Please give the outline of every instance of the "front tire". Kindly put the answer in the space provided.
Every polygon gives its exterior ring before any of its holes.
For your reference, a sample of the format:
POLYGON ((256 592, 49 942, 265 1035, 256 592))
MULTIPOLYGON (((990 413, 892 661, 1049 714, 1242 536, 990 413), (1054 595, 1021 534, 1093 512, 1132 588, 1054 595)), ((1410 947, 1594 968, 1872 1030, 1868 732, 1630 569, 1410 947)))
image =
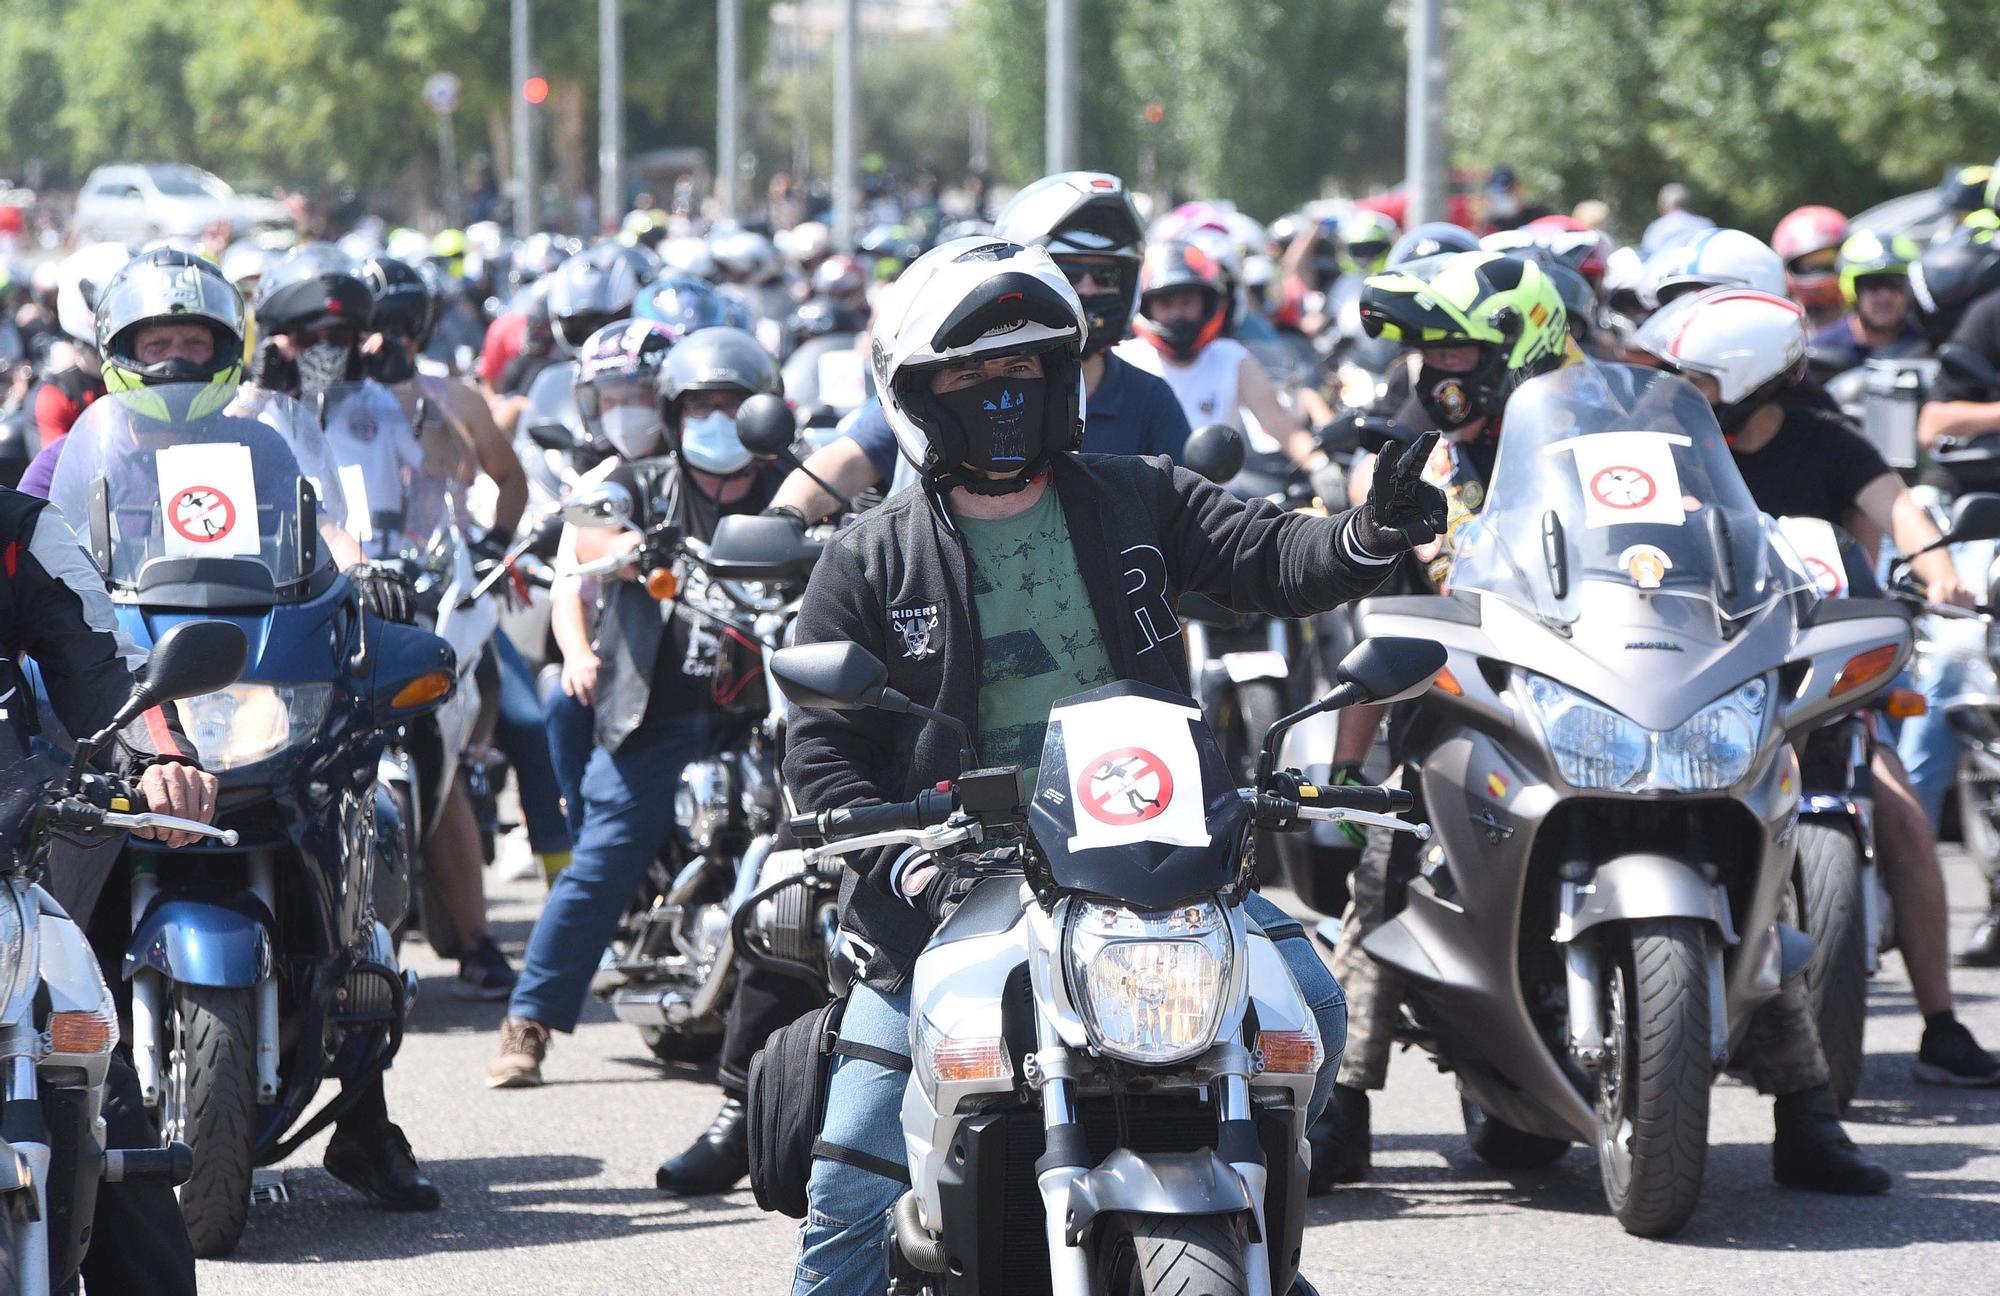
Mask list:
POLYGON ((1868 940, 1861 845, 1852 828, 1845 824, 1803 821, 1798 826, 1798 888, 1801 919, 1814 945, 1804 976, 1836 1098, 1843 1112, 1857 1092, 1863 1065, 1868 976, 1868 940))
POLYGON ((161 1113, 162 1144, 178 1139, 190 1145, 194 1153, 193 1174, 177 1191, 182 1213, 196 1257, 224 1256, 235 1247, 247 1222, 257 1125, 255 1032, 252 990, 178 985, 173 988, 166 1031, 167 1050, 161 1113))
POLYGON ((1684 1226, 1697 1205, 1705 1167, 1713 1064, 1711 1050, 1706 931, 1688 919, 1653 919, 1627 923, 1625 948, 1610 949, 1611 976, 1602 996, 1606 1056, 1599 1073, 1598 1144, 1601 1178, 1612 1210, 1627 1231, 1641 1237, 1670 1237, 1684 1226))
POLYGON ((1097 1272, 1093 1290, 1103 1296, 1244 1296, 1249 1290, 1240 1225, 1231 1217, 1118 1214, 1105 1221, 1095 1264, 1097 1272))

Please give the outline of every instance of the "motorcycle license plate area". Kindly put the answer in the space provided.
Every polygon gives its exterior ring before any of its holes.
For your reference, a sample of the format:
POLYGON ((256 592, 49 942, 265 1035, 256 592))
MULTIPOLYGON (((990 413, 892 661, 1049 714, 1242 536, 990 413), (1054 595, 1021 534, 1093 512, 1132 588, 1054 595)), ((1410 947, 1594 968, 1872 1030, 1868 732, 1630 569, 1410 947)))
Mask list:
POLYGON ((1057 888, 1108 896, 1142 907, 1161 907, 1229 885, 1236 873, 1238 837, 1247 814, 1215 738, 1193 700, 1128 680, 1063 700, 1050 713, 1037 788, 1030 811, 1031 826, 1057 888))

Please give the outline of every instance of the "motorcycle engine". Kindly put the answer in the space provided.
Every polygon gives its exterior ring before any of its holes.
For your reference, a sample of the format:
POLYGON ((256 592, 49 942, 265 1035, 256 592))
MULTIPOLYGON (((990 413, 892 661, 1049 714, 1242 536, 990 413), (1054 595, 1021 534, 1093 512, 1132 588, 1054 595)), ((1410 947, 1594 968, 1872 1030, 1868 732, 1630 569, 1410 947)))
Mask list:
POLYGON ((675 816, 694 850, 705 853, 734 821, 738 806, 737 777, 727 761, 711 759, 691 762, 684 769, 675 799, 675 816))

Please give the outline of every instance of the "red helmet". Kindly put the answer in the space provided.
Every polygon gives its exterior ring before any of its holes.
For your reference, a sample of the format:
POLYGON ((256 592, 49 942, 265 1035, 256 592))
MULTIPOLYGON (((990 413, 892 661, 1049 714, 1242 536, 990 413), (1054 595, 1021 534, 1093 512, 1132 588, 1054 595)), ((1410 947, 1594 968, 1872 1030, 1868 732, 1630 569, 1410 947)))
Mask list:
POLYGON ((1848 220, 1838 210, 1822 205, 1808 205, 1792 211, 1778 223, 1770 244, 1785 263, 1788 295, 1810 311, 1830 311, 1842 308, 1838 279, 1838 252, 1848 233, 1848 220))
POLYGON ((1552 214, 1530 221, 1525 229, 1535 245, 1546 248, 1587 279, 1594 290, 1601 283, 1613 245, 1607 235, 1568 215, 1552 214))
POLYGON ((1223 267, 1206 249, 1192 242, 1170 241, 1151 245, 1146 249, 1139 276, 1140 308, 1133 322, 1133 331, 1170 358, 1184 363, 1192 360, 1228 328, 1232 296, 1223 287, 1223 267), (1152 316, 1156 304, 1163 295, 1189 289, 1198 290, 1204 300, 1199 318, 1162 322, 1152 316))

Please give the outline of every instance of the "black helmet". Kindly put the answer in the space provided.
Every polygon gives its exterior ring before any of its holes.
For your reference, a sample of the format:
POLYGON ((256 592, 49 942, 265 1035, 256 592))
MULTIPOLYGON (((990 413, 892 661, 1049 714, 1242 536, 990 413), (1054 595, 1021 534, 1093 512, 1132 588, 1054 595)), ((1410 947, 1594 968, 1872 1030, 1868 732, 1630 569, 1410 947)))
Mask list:
POLYGON ((1463 227, 1447 221, 1433 221, 1421 224, 1403 233, 1390 248, 1384 268, 1394 268, 1416 259, 1446 252, 1463 252, 1479 250, 1478 237, 1463 227))
POLYGON ((1181 362, 1192 361, 1207 345, 1229 329, 1234 300, 1225 285, 1226 272, 1220 261, 1197 243, 1176 240, 1154 245, 1146 250, 1139 282, 1140 304, 1133 331, 1168 357, 1181 362), (1207 304, 1200 318, 1168 324, 1158 323, 1148 316, 1148 304, 1160 293, 1196 288, 1203 292, 1207 304))
POLYGON ((733 416, 706 416, 698 428, 684 425, 681 406, 688 392, 715 391, 783 395, 783 384, 776 360, 750 333, 731 327, 709 327, 688 334, 668 354, 657 383, 669 442, 685 464, 720 476, 739 472, 749 466, 752 457, 736 435, 733 416))
POLYGON ((1937 188, 1938 199, 1945 209, 1958 212, 1971 212, 1987 206, 1987 189, 1996 168, 1989 165, 1956 165, 1947 169, 1937 188))
POLYGON ((1144 252, 1144 225, 1123 180, 1105 173, 1071 171, 1045 177, 1022 189, 997 217, 993 235, 1015 243, 1043 245, 1074 286, 1088 261, 1112 260, 1116 288, 1080 295, 1089 324, 1086 353, 1103 350, 1126 337, 1137 302, 1139 274, 1144 252))
POLYGON ((787 334, 796 342, 832 335, 858 333, 862 327, 862 322, 851 308, 836 300, 815 298, 800 305, 789 318, 786 325, 787 334))
POLYGON ((1910 285, 1920 323, 1935 346, 1948 340, 1968 307, 1979 298, 2000 287, 2000 245, 1995 242, 1996 229, 1988 224, 1969 222, 1952 232, 1946 240, 1933 244, 1909 270, 1910 285))
POLYGON ((644 262, 634 255, 639 250, 615 244, 601 244, 562 262, 548 278, 548 306, 555 337, 566 354, 573 354, 590 335, 606 325, 629 316, 638 293, 649 276, 644 272, 644 262))
POLYGON ((436 316, 437 302, 430 283, 422 272, 403 261, 386 256, 376 256, 365 261, 360 268, 362 278, 370 290, 373 303, 372 327, 378 331, 394 333, 421 343, 427 340, 436 316))
POLYGON ((288 253, 260 278, 252 309, 259 332, 266 336, 289 333, 328 318, 349 322, 359 334, 370 327, 374 299, 351 258, 332 244, 304 244, 288 253))
POLYGON ((241 377, 244 343, 244 317, 241 297, 216 266, 202 258, 173 248, 159 248, 134 257, 106 284, 98 299, 95 320, 105 386, 111 391, 124 391, 155 384, 210 384, 232 394, 241 377), (152 323, 193 323, 207 326, 214 339, 213 357, 204 364, 175 357, 149 366, 132 350, 139 330, 152 323))

